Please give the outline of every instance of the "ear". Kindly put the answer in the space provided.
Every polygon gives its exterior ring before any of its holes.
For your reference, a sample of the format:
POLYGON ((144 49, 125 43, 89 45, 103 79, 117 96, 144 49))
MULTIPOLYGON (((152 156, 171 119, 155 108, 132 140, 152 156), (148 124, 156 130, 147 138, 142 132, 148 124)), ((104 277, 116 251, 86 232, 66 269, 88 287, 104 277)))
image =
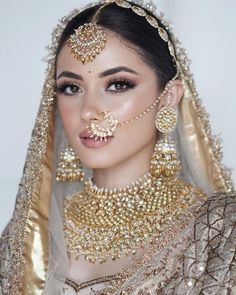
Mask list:
POLYGON ((184 89, 183 90, 183 85, 181 80, 175 80, 171 82, 170 81, 169 89, 165 96, 163 98, 162 103, 162 107, 169 105, 175 109, 177 109, 178 104, 180 101, 183 95, 184 89))

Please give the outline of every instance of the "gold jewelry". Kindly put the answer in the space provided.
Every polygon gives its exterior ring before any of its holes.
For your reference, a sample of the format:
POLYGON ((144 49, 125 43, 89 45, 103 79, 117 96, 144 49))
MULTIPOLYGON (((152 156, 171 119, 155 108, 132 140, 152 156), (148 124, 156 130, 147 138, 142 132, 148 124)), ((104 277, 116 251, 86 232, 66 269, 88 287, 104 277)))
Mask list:
POLYGON ((93 263, 97 261, 104 262, 110 257, 114 260, 125 254, 135 253, 139 248, 158 239, 171 220, 175 220, 184 211, 182 210, 193 202, 193 194, 197 192, 192 186, 179 179, 162 177, 158 179, 148 173, 130 186, 120 189, 109 190, 103 188, 99 188, 89 179, 85 184, 84 191, 76 192, 72 197, 65 199, 64 216, 64 229, 66 245, 69 255, 75 254, 78 259, 81 255, 87 260, 93 263))
POLYGON ((98 55, 105 47, 106 40, 106 36, 105 32, 102 27, 96 24, 97 18, 100 11, 109 3, 106 3, 99 8, 93 17, 90 23, 86 23, 78 27, 68 40, 67 44, 71 47, 71 51, 75 58, 83 63, 86 63, 95 59, 96 55, 98 55))
POLYGON ((170 80, 161 94, 152 104, 143 111, 134 117, 127 120, 128 121, 121 122, 120 123, 118 119, 111 117, 113 116, 107 112, 109 111, 104 111, 100 113, 104 115, 102 119, 100 120, 96 119, 97 123, 95 123, 95 119, 93 118, 91 119, 89 124, 87 128, 91 133, 91 134, 90 138, 95 136, 96 141, 98 139, 106 141, 108 136, 113 136, 113 135, 116 130, 118 126, 122 126, 130 123, 142 117, 153 109, 167 92, 169 88, 169 83, 174 80, 170 80), (100 124, 105 121, 108 123, 108 127, 102 127, 100 124))
POLYGON ((158 130, 163 133, 168 133, 172 131, 176 126, 177 122, 177 114, 176 110, 169 106, 168 106, 161 108, 161 109, 158 113, 157 112, 155 124, 157 129, 158 130))
MULTIPOLYGON (((65 238, 67 249, 70 255, 74 254, 78 257, 83 256, 89 261, 93 263, 97 261, 104 262, 110 257, 113 259, 117 259, 123 255, 132 253, 135 254, 136 250, 158 239, 171 220, 175 220, 182 213, 183 209, 187 207, 194 202, 192 196, 198 191, 183 181, 175 177, 163 177, 166 176, 174 176, 173 172, 176 165, 173 165, 174 153, 173 148, 166 136, 163 141, 159 141, 162 147, 162 153, 164 156, 165 171, 157 178, 155 173, 149 173, 140 180, 125 188, 110 190, 102 188, 100 189, 95 186, 91 179, 85 183, 84 191, 76 192, 72 197, 65 199, 64 216, 64 226, 65 238), (166 159, 172 159, 171 163, 167 163, 166 159), (168 169, 173 173, 167 173, 168 169)), ((92 119, 89 126, 94 135, 101 138, 106 138, 107 134, 113 134, 118 126, 130 123, 146 114, 154 108, 168 89, 168 84, 162 94, 156 99, 154 103, 141 113, 134 117, 124 122, 118 122, 104 111, 104 119, 97 124, 92 119), (110 130, 108 131, 98 124, 107 119, 110 130), (115 124, 111 125, 113 119, 115 124), (94 124, 92 128, 90 124, 94 124)), ((149 15, 142 9, 125 1, 119 0, 107 2, 114 2, 118 5, 125 8, 130 8, 138 15, 145 17, 150 24, 157 29, 160 36, 168 45, 169 50, 177 68, 177 72, 172 81, 178 76, 178 69, 173 46, 164 28, 160 27, 156 19, 149 15)), ((171 124, 163 121, 163 114, 174 114, 170 110, 166 109, 159 113, 162 123, 156 126, 162 125, 163 126, 171 124)), ((151 166, 163 163, 160 161, 155 163, 152 161, 151 166)), ((163 159, 156 157, 155 160, 163 159)))
POLYGON ((60 153, 60 160, 58 164, 56 180, 60 182, 69 181, 83 181, 84 176, 84 172, 83 172, 80 160, 71 147, 68 147, 60 153))
POLYGON ((143 111, 134 117, 123 122, 118 122, 118 126, 122 126, 130 123, 142 117, 152 110, 153 110, 156 105, 157 105, 167 92, 169 88, 169 83, 175 79, 174 77, 173 79, 172 79, 166 84, 165 88, 159 97, 157 97, 155 101, 148 107, 143 111))
POLYGON ((67 44, 71 47, 71 51, 76 58, 83 63, 86 63, 94 60, 96 56, 105 48, 106 40, 106 36, 105 32, 102 27, 97 24, 96 23, 99 14, 104 7, 111 3, 114 3, 118 6, 124 8, 131 9, 135 14, 145 18, 149 24, 157 30, 159 35, 163 41, 167 42, 169 52, 174 62, 176 69, 176 73, 175 78, 179 75, 178 65, 173 44, 169 39, 168 34, 164 28, 159 25, 157 20, 152 15, 147 14, 145 10, 124 0, 106 0, 104 4, 99 8, 93 17, 90 23, 86 23, 78 27, 68 40, 67 44))
POLYGON ((164 28, 159 25, 157 19, 152 16, 146 13, 146 11, 142 8, 132 4, 124 0, 109 0, 109 2, 113 2, 117 4, 119 6, 123 8, 132 9, 133 12, 138 15, 145 18, 152 27, 156 28, 161 39, 167 43, 169 52, 172 57, 173 60, 176 67, 177 72, 175 76, 175 78, 177 77, 179 73, 177 60, 176 57, 174 47, 172 43, 169 39, 169 38, 168 34, 164 28))
POLYGON ((164 138, 158 140, 155 147, 151 160, 151 166, 150 170, 152 175, 158 178, 162 176, 167 177, 174 177, 181 168, 180 163, 176 149, 175 142, 169 138, 165 136, 164 138))
MULTIPOLYGON (((164 133, 164 138, 159 139, 156 144, 151 160, 151 174, 156 177, 164 176, 166 177, 175 176, 181 168, 180 162, 177 153, 175 143, 167 134, 171 132, 176 126, 177 122, 177 113, 175 109, 168 105, 162 108, 157 114, 155 123, 156 127, 159 132, 164 133)), ((171 82, 168 86, 168 102, 169 104, 170 89, 171 82)))
POLYGON ((118 120, 112 117, 108 112, 109 111, 104 111, 100 113, 104 115, 102 120, 99 121, 99 124, 97 123, 95 123, 94 118, 91 119, 89 124, 88 127, 89 131, 91 132, 91 136, 89 137, 95 137, 95 141, 96 140, 100 138, 101 142, 102 140, 107 141, 107 137, 112 136, 116 129, 117 128, 118 120), (108 125, 108 127, 103 127, 100 125, 98 125, 103 122, 106 121, 108 125))

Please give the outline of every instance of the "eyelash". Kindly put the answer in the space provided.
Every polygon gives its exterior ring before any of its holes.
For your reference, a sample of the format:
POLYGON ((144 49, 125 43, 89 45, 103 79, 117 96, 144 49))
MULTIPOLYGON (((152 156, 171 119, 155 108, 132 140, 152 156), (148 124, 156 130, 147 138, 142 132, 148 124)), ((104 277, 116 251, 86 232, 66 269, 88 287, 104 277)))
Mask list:
POLYGON ((125 89, 118 91, 120 90, 114 91, 115 90, 110 90, 110 92, 112 92, 116 94, 117 93, 124 92, 134 88, 136 85, 136 83, 130 79, 129 79, 126 77, 121 77, 119 78, 114 78, 110 79, 107 81, 106 82, 106 88, 108 88, 113 84, 126 84, 127 87, 125 89))
POLYGON ((79 89, 79 85, 78 87, 76 84, 69 82, 65 82, 67 81, 63 82, 62 82, 56 86, 56 91, 60 94, 64 94, 68 96, 74 95, 72 94, 68 94, 65 92, 68 87, 75 87, 79 89))
MULTIPOLYGON (((122 77, 118 78, 113 78, 106 81, 106 89, 110 87, 113 84, 126 84, 126 88, 121 90, 109 90, 107 91, 112 92, 115 94, 122 92, 124 92, 134 88, 136 85, 137 84, 133 81, 125 77, 122 77)), ((65 81, 66 82, 62 82, 56 86, 56 90, 59 94, 63 94, 68 96, 72 96, 74 94, 68 94, 65 92, 68 87, 75 87, 78 89, 76 93, 79 91, 79 86, 74 83, 65 81)))

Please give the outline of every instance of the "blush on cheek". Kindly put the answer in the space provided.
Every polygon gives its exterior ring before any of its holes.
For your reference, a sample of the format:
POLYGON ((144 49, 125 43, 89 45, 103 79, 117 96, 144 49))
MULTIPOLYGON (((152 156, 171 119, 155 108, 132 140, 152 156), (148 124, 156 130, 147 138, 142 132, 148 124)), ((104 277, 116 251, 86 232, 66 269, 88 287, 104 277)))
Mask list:
POLYGON ((59 103, 58 104, 58 108, 61 118, 63 124, 65 128, 66 128, 72 124, 73 118, 73 109, 72 111, 71 107, 66 107, 66 106, 59 103))

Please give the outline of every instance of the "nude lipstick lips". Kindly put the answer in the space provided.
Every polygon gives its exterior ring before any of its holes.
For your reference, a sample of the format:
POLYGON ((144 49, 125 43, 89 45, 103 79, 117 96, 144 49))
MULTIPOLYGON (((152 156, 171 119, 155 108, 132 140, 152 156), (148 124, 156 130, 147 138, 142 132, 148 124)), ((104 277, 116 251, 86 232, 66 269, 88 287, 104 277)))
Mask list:
POLYGON ((89 148, 99 148, 106 145, 107 144, 112 140, 113 136, 106 137, 106 142, 105 140, 95 139, 95 137, 91 137, 91 131, 90 131, 87 129, 86 129, 80 133, 79 136, 83 145, 89 148))

